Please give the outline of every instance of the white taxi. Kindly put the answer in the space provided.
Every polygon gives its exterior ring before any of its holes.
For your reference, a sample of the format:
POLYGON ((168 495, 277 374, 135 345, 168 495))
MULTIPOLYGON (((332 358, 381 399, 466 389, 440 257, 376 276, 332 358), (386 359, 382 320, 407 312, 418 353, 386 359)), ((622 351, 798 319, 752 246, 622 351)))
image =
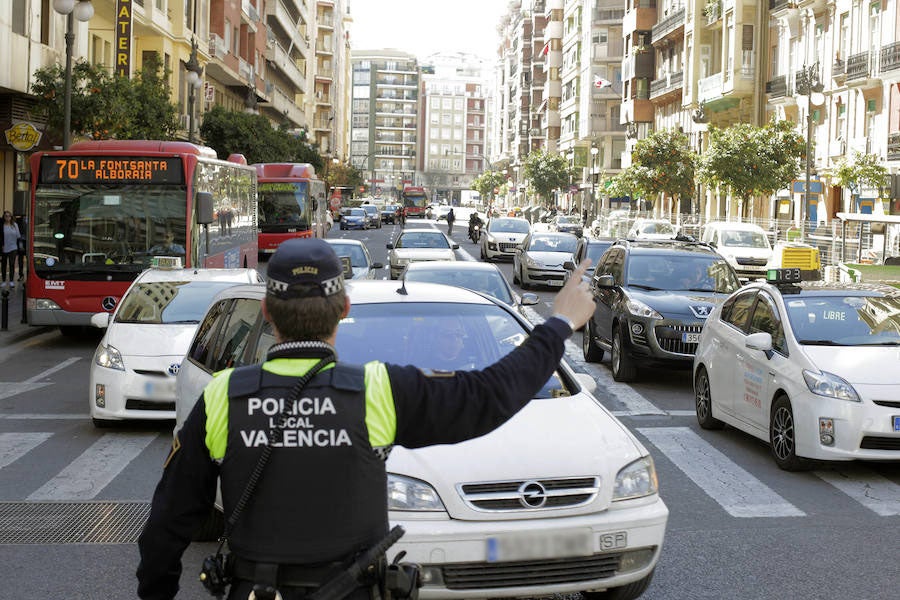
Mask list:
POLYGON ((103 312, 92 316, 92 325, 107 329, 93 356, 90 373, 89 401, 91 417, 95 426, 104 427, 126 419, 164 420, 175 419, 175 377, 196 330, 214 296, 225 288, 238 284, 256 283, 264 280, 255 269, 183 269, 179 258, 160 257, 154 260, 155 266, 142 272, 131 285, 113 313, 103 312))
POLYGON ((707 429, 721 428, 725 423, 768 442, 776 464, 784 470, 799 470, 809 466, 811 460, 900 460, 900 377, 896 374, 900 358, 900 290, 876 284, 802 282, 800 269, 771 269, 768 275, 769 282, 754 282, 738 290, 712 312, 703 329, 693 365, 696 414, 700 426, 707 429))

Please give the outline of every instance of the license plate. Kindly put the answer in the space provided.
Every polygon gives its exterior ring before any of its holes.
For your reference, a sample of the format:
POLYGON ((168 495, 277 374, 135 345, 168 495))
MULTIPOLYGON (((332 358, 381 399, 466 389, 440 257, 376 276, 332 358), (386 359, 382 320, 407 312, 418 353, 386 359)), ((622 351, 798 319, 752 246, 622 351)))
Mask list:
POLYGON ((699 343, 700 339, 700 333, 682 333, 682 342, 685 343, 695 343, 693 344, 699 343))
POLYGON ((158 381, 149 381, 145 383, 145 396, 152 398, 169 398, 175 395, 175 380, 175 378, 158 381))
POLYGON ((548 280, 548 285, 552 287, 562 287, 564 283, 562 280, 548 280))
POLYGON ((894 416, 892 417, 893 423, 893 431, 898 432, 900 432, 900 416, 894 416))
POLYGON ((576 556, 591 556, 594 550, 590 530, 571 530, 546 533, 517 533, 487 538, 487 562, 494 562, 515 561, 576 556))

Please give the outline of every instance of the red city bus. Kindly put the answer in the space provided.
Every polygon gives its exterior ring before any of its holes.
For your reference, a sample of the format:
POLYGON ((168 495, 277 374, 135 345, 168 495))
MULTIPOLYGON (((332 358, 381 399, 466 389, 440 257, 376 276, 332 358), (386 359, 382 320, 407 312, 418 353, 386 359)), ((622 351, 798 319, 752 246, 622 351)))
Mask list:
POLYGON ((259 238, 258 243, 260 256, 274 253, 279 244, 288 239, 298 237, 324 237, 327 232, 326 218, 325 183, 318 179, 313 166, 307 163, 259 163, 252 165, 256 170, 259 213, 259 238))
POLYGON ((424 219, 428 204, 428 197, 424 187, 404 186, 401 196, 402 204, 405 210, 407 218, 416 216, 424 219))
POLYGON ((26 314, 31 325, 57 325, 67 332, 71 326, 89 325, 92 314, 113 309, 136 276, 150 265, 153 255, 180 256, 185 267, 257 267, 257 224, 256 173, 239 154, 220 161, 213 149, 186 142, 104 140, 79 142, 66 151, 39 152, 31 156, 31 207, 30 211, 26 314))

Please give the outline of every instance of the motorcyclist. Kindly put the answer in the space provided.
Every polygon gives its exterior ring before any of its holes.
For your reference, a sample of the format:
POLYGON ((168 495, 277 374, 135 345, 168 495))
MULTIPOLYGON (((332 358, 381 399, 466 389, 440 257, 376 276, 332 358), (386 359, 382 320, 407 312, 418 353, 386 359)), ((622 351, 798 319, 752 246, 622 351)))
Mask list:
POLYGON ((477 243, 478 239, 476 239, 474 229, 477 225, 479 229, 483 228, 483 222, 476 210, 470 214, 468 226, 468 233, 469 237, 473 242, 477 243))

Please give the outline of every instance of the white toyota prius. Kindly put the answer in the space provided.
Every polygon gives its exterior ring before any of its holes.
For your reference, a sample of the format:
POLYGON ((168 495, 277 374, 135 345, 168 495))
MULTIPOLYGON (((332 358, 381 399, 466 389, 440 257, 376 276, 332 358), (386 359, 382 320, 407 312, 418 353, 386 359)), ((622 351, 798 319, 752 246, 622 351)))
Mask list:
POLYGON ((693 363, 696 412, 700 426, 707 429, 721 428, 725 423, 768 442, 776 464, 784 470, 798 470, 810 466, 810 460, 842 461, 855 460, 900 460, 900 314, 900 289, 872 284, 799 282, 799 269, 772 269, 769 282, 752 283, 735 292, 709 315, 693 363))
POLYGON ((256 269, 182 269, 178 258, 142 272, 131 285, 113 313, 102 312, 92 316, 92 325, 107 329, 95 352, 91 365, 89 395, 90 414, 96 427, 103 427, 127 419, 165 420, 175 418, 175 377, 196 330, 210 303, 217 293, 230 286, 263 281, 256 269))

